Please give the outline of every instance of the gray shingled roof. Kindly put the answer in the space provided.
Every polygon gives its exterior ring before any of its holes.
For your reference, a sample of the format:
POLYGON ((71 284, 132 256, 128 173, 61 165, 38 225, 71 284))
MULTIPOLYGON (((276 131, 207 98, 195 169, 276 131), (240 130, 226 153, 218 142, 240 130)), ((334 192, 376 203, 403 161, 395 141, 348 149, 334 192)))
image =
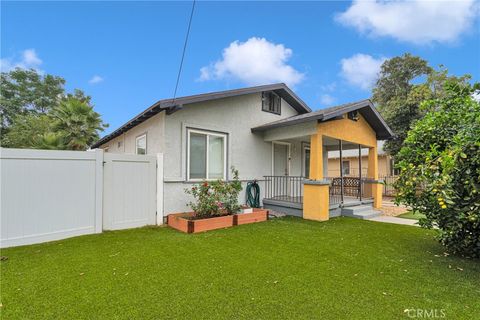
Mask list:
POLYGON ((330 120, 352 111, 358 110, 376 133, 377 139, 382 140, 388 139, 392 137, 393 133, 376 109, 373 104, 369 99, 364 100, 323 109, 313 112, 294 116, 255 127, 250 130, 253 132, 260 132, 276 128, 282 127, 313 121, 319 121, 321 122, 330 120))
POLYGON ((90 147, 92 148, 96 148, 114 138, 118 136, 155 115, 160 112, 164 111, 168 114, 187 104, 213 100, 265 91, 273 91, 281 97, 288 103, 298 112, 302 114, 311 112, 311 110, 306 103, 301 100, 285 83, 278 83, 276 84, 257 86, 231 90, 208 93, 181 97, 174 99, 164 99, 157 102, 108 135, 102 138, 90 147))

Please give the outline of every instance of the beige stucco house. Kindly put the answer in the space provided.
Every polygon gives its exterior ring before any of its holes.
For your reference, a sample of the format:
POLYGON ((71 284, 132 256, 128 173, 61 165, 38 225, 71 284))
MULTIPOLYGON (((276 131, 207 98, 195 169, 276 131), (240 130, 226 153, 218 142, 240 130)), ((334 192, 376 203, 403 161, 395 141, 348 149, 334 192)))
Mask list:
MULTIPOLYGON (((342 155, 343 162, 342 164, 344 176, 356 177, 359 176, 359 172, 360 162, 362 163, 362 175, 365 176, 368 168, 367 165, 368 153, 364 148, 362 151, 362 161, 359 162, 358 150, 345 150, 342 155)), ((378 149, 378 173, 380 178, 395 176, 394 162, 392 157, 384 151, 383 147, 384 145, 384 141, 378 141, 377 147, 378 149)), ((328 177, 335 177, 340 175, 340 156, 338 151, 330 151, 328 155, 328 177)))
MULTIPOLYGON (((378 180, 377 141, 390 138, 392 133, 370 101, 366 100, 314 112, 285 84, 273 84, 190 96, 173 99, 160 100, 120 127, 94 144, 91 148, 102 148, 105 152, 155 155, 162 152, 164 156, 164 172, 163 201, 165 214, 186 211, 189 199, 184 190, 192 184, 204 180, 229 179, 231 165, 239 170, 244 186, 248 181, 257 180, 260 186, 263 206, 312 219, 321 220, 340 214, 346 204, 377 206, 381 198, 376 187, 378 180), (336 164, 328 162, 328 152, 338 150, 339 146, 343 150, 364 150, 367 154, 367 173, 358 179, 357 191, 344 192, 344 188, 329 188, 330 167, 336 164), (343 135, 344 130, 356 132, 356 136, 343 135)), ((245 194, 239 199, 244 202, 245 194)))

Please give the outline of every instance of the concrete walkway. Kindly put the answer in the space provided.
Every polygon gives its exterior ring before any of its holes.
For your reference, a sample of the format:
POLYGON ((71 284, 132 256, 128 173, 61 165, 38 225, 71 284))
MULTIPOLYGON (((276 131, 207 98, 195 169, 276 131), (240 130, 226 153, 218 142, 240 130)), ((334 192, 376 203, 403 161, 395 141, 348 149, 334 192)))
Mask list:
POLYGON ((380 222, 397 224, 414 226, 418 227, 420 226, 416 223, 419 221, 412 219, 408 219, 395 217, 385 216, 378 216, 380 217, 376 217, 368 219, 368 220, 373 221, 380 222))

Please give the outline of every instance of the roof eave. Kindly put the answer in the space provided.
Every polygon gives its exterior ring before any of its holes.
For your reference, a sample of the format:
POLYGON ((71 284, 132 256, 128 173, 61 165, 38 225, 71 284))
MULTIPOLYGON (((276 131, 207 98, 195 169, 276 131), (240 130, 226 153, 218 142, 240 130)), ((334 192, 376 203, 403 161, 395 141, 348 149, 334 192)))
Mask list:
POLYGON ((321 121, 323 117, 323 115, 319 115, 317 116, 311 117, 304 119, 300 119, 287 122, 285 122, 273 123, 256 127, 251 128, 251 132, 253 133, 257 132, 261 132, 272 129, 290 126, 303 123, 314 121, 321 121))
POLYGON ((241 95, 250 94, 265 91, 275 91, 297 111, 301 114, 309 113, 311 110, 304 101, 299 98, 285 83, 279 83, 275 84, 265 85, 217 92, 195 95, 173 99, 166 99, 158 101, 148 108, 130 120, 108 135, 103 137, 92 145, 91 148, 97 148, 101 145, 115 138, 124 132, 139 124, 158 113, 165 110, 172 110, 181 105, 219 99, 241 95))
POLYGON ((375 131, 377 140, 385 140, 393 138, 393 133, 386 123, 383 118, 376 109, 371 100, 367 99, 332 111, 326 114, 323 113, 309 117, 309 116, 290 121, 281 121, 251 128, 251 132, 260 132, 281 127, 284 127, 311 121, 324 121, 333 120, 346 113, 356 110, 360 110, 361 114, 363 109, 364 116, 371 126, 378 127, 376 128, 371 128, 375 131), (369 112, 365 112, 365 108, 367 108, 369 112), (372 115, 369 115, 371 111, 372 115))

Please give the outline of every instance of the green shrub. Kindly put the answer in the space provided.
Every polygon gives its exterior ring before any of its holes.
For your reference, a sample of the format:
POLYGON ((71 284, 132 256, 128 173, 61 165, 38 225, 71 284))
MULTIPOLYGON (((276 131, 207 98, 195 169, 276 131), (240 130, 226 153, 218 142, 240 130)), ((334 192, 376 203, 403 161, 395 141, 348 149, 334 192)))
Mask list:
POLYGON ((419 222, 425 228, 439 227, 439 240, 452 252, 480 258, 480 103, 471 97, 478 86, 463 85, 447 82, 445 86, 445 95, 438 99, 425 101, 422 106, 427 110, 426 116, 417 122, 410 131, 397 158, 398 167, 402 172, 396 184, 397 192, 397 201, 412 207, 413 211, 426 215, 419 222))
POLYGON ((196 199, 188 204, 194 212, 194 218, 205 218, 233 214, 239 212, 240 208, 238 201, 239 194, 242 189, 241 183, 239 180, 238 170, 233 167, 231 168, 233 179, 230 181, 218 180, 210 182, 204 181, 199 184, 193 185, 191 189, 186 189, 185 192, 192 195, 196 199))

